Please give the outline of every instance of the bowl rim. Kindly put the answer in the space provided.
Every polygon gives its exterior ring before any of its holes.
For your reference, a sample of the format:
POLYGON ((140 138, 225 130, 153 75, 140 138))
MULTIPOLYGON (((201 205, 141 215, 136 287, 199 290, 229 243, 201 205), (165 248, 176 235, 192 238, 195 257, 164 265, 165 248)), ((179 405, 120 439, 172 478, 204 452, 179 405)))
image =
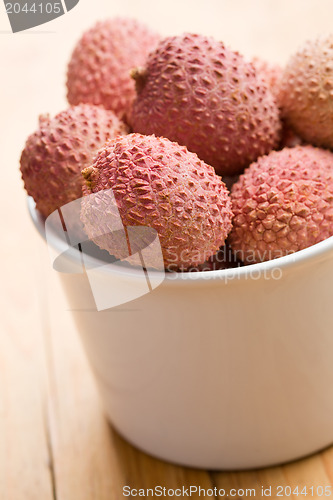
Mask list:
MULTIPOLYGON (((152 271, 158 280, 164 276, 164 281, 176 284, 201 283, 206 283, 214 280, 220 280, 226 283, 233 283, 235 280, 240 282, 259 275, 266 276, 272 274, 276 269, 287 270, 292 270, 304 265, 314 264, 333 256, 333 236, 309 247, 291 254, 267 261, 240 267, 207 271, 183 272, 168 273, 157 271, 152 271)), ((103 268, 107 272, 114 274, 121 275, 133 280, 142 279, 142 272, 135 269, 126 268, 111 264, 106 266, 104 262, 94 257, 88 256, 89 267, 103 268)), ((28 212, 33 223, 38 232, 46 242, 45 229, 45 220, 41 214, 37 210, 36 205, 32 197, 28 195, 27 200, 28 212)), ((66 255, 71 260, 77 264, 82 265, 82 259, 81 252, 77 249, 72 247, 69 253, 67 247, 61 239, 54 234, 52 240, 50 240, 52 247, 60 253, 67 251, 66 255)), ((254 281, 260 281, 257 277, 254 281)))

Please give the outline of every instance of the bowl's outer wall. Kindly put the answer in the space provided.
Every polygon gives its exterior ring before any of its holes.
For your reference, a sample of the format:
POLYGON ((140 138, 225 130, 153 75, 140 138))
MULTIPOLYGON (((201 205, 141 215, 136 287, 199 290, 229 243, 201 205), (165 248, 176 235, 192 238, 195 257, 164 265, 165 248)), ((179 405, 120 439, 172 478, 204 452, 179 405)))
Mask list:
POLYGON ((333 355, 333 319, 332 308, 333 258, 329 256, 310 265, 284 269, 280 279, 251 279, 226 283, 221 280, 202 282, 200 286, 172 287, 167 281, 151 293, 124 305, 97 313, 86 274, 60 274, 61 279, 101 391, 108 416, 117 429, 134 444, 152 454, 171 461, 192 466, 215 469, 236 469, 266 466, 297 458, 322 448, 333 441, 333 355))

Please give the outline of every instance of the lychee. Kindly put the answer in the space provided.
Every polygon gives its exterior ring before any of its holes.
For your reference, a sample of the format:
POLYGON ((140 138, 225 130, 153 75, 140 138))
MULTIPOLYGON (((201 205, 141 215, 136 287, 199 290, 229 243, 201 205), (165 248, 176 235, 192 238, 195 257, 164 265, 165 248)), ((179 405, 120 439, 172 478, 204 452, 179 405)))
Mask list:
POLYGON ((155 51, 151 52, 144 67, 131 73, 136 81, 137 97, 133 105, 130 121, 134 131, 146 134, 154 134, 167 137, 185 146, 191 151, 197 153, 202 160, 215 167, 216 172, 223 175, 231 175, 241 172, 243 168, 259 156, 268 152, 278 144, 280 125, 278 108, 271 93, 263 79, 259 78, 253 65, 245 61, 240 54, 229 49, 221 42, 205 36, 193 34, 185 34, 181 36, 169 37, 161 41, 155 51))
POLYGON ((92 197, 83 198, 81 216, 87 234, 100 248, 105 249, 118 258, 124 258, 125 246, 117 237, 114 209, 104 195, 108 190, 112 190, 124 227, 135 226, 147 226, 154 229, 158 234, 163 254, 165 268, 170 270, 183 269, 201 264, 217 252, 224 242, 231 229, 231 205, 228 192, 220 177, 216 175, 213 168, 202 161, 195 154, 165 138, 132 134, 111 140, 98 154, 93 165, 82 172, 86 182, 85 194, 101 193, 101 199, 92 197), (99 233, 104 235, 97 238, 93 236, 99 233))
POLYGON ((260 262, 283 256, 303 249, 319 242, 333 235, 333 153, 310 146, 298 146, 294 148, 287 148, 260 158, 248 168, 233 187, 231 193, 233 215, 233 229, 230 235, 230 243, 237 256, 246 263, 260 262))
POLYGON ((314 41, 308 41, 290 60, 286 67, 281 80, 281 89, 279 99, 283 115, 287 122, 304 141, 314 145, 333 149, 333 35, 322 37, 314 41))
POLYGON ((22 176, 27 193, 34 198, 37 208, 42 215, 46 217, 56 209, 82 196, 82 186, 83 182, 81 170, 90 165, 97 150, 104 145, 106 141, 118 135, 127 133, 127 127, 111 112, 99 107, 88 105, 82 105, 71 107, 52 118, 47 115, 40 117, 39 129, 28 138, 20 160, 22 176))
POLYGON ((70 104, 89 103, 102 106, 113 111, 122 118, 126 115, 135 96, 134 83, 130 76, 130 72, 133 67, 144 64, 147 55, 156 45, 159 39, 158 35, 136 20, 128 18, 113 18, 98 22, 94 27, 84 33, 74 49, 68 68, 67 80, 68 100, 70 104))

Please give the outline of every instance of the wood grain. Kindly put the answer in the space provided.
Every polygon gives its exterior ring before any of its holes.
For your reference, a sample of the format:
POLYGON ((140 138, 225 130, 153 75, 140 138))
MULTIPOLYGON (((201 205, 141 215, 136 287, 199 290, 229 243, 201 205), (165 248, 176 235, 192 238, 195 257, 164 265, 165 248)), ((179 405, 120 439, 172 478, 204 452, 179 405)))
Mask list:
MULTIPOLYGON (((114 432, 105 419, 95 385, 56 275, 51 275, 44 244, 32 227, 27 214, 25 196, 18 171, 19 156, 26 137, 36 127, 38 114, 45 112, 55 113, 65 107, 64 73, 71 48, 83 30, 96 19, 117 14, 132 15, 146 21, 165 34, 186 31, 200 31, 222 39, 248 56, 257 55, 283 63, 303 40, 332 30, 333 0, 252 0, 207 0, 203 2, 170 0, 166 3, 152 0, 113 2, 106 0, 82 0, 70 14, 32 32, 12 35, 4 11, 0 11, 0 57, 1 67, 0 120, 1 167, 2 175, 0 206, 2 216, 0 297, 1 305, 0 354, 0 500, 110 500, 122 498, 123 486, 134 488, 153 488, 158 485, 173 489, 192 486, 222 489, 254 489, 257 497, 261 497, 261 488, 272 488, 272 498, 276 498, 276 487, 333 486, 333 448, 294 463, 262 470, 241 472, 211 472, 184 468, 157 460, 135 449, 114 432)), ((310 498, 322 498, 316 493, 310 498)))

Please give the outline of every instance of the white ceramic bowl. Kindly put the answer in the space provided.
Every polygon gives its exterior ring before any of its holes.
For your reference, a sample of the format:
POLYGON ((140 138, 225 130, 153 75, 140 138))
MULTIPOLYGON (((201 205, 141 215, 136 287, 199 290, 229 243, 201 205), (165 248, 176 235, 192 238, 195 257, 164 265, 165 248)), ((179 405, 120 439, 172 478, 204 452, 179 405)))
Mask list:
MULTIPOLYGON (((239 469, 269 466, 301 457, 325 447, 333 442, 333 237, 291 256, 241 268, 206 272, 167 275, 161 285, 151 292, 133 301, 108 310, 97 312, 87 275, 81 271, 80 251, 73 249, 69 256, 69 273, 61 273, 61 280, 101 392, 108 417, 115 428, 132 444, 157 457, 184 465, 213 469, 239 469)), ((134 270, 109 267, 102 271, 103 278, 114 290, 123 279, 134 289, 141 286, 142 275, 134 270)), ((43 235, 43 223, 30 200, 29 209, 35 225, 43 235)), ((58 252, 64 251, 63 242, 55 237, 51 243, 58 252)))

